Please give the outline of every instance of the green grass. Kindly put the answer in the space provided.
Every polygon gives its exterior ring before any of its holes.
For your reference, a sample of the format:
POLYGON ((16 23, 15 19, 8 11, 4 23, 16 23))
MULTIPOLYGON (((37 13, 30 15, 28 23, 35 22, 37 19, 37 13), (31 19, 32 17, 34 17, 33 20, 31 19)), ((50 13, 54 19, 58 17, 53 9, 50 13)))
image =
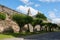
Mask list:
POLYGON ((24 32, 18 33, 8 33, 0 34, 0 39, 9 38, 20 37, 25 36, 38 34, 46 33, 48 32, 43 32, 45 31, 41 32, 34 32, 30 33, 32 32, 28 32, 22 33, 24 32))
POLYGON ((0 39, 9 38, 13 38, 15 36, 10 35, 0 34, 0 39))

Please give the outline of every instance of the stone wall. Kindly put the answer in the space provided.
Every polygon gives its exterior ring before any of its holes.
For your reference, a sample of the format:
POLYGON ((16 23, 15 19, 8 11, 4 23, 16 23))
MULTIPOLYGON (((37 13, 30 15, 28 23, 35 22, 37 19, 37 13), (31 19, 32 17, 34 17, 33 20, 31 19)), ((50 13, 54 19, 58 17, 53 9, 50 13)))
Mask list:
POLYGON ((0 12, 5 12, 9 14, 10 15, 14 13, 21 13, 19 12, 18 12, 7 7, 2 5, 0 5, 0 12))
POLYGON ((0 12, 2 12, 6 13, 6 20, 0 20, 0 33, 6 31, 4 30, 9 30, 9 28, 12 28, 15 33, 20 31, 20 28, 17 23, 10 19, 11 15, 15 13, 20 13, 16 11, 9 8, 2 5, 0 5, 0 12))
MULTIPOLYGON (((12 14, 17 13, 19 14, 20 13, 16 11, 9 8, 2 5, 0 5, 0 12, 2 12, 6 13, 6 20, 0 20, 0 33, 4 32, 5 30, 9 30, 9 28, 12 28, 15 33, 17 32, 17 34, 20 30, 20 28, 17 23, 11 20, 10 17, 12 14)), ((40 25, 36 25, 34 29, 36 29, 36 31, 40 31, 40 25)), ((30 23, 29 25, 29 31, 32 32, 33 32, 33 27, 30 23)), ((24 31, 28 30, 28 26, 27 25, 28 24, 24 25, 23 31, 24 31)))
POLYGON ((6 20, 8 20, 12 14, 14 14, 18 13, 19 14, 20 13, 21 15, 21 13, 11 9, 5 6, 1 5, 0 6, 0 12, 2 12, 6 13, 6 20))
POLYGON ((9 20, 0 20, 0 33, 4 33, 2 32, 7 31, 11 28, 13 29, 11 30, 15 33, 18 33, 20 30, 20 28, 16 22, 9 20))

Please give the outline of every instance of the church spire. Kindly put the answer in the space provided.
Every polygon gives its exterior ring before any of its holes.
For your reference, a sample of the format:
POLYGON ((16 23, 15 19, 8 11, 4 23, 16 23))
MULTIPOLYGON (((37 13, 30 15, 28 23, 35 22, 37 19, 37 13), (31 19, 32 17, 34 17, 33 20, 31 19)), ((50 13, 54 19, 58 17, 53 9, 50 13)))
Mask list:
POLYGON ((29 7, 27 15, 29 16, 30 12, 30 8, 29 7))
POLYGON ((27 15, 30 16, 31 16, 31 12, 29 7, 27 15))

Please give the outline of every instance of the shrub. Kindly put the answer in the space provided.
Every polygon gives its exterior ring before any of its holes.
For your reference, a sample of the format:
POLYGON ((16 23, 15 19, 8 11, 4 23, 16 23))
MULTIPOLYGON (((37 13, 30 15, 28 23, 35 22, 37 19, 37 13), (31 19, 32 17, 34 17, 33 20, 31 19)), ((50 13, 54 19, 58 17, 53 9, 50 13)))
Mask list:
POLYGON ((6 18, 6 14, 5 13, 1 13, 0 11, 0 18, 1 20, 5 20, 6 18))

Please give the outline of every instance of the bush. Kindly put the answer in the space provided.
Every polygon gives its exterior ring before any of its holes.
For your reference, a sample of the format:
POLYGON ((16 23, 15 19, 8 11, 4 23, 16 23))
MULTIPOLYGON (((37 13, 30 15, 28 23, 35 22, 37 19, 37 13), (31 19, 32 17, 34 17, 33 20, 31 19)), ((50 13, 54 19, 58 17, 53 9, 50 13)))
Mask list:
POLYGON ((1 20, 5 20, 6 18, 6 14, 5 13, 1 13, 0 11, 0 18, 1 20))

